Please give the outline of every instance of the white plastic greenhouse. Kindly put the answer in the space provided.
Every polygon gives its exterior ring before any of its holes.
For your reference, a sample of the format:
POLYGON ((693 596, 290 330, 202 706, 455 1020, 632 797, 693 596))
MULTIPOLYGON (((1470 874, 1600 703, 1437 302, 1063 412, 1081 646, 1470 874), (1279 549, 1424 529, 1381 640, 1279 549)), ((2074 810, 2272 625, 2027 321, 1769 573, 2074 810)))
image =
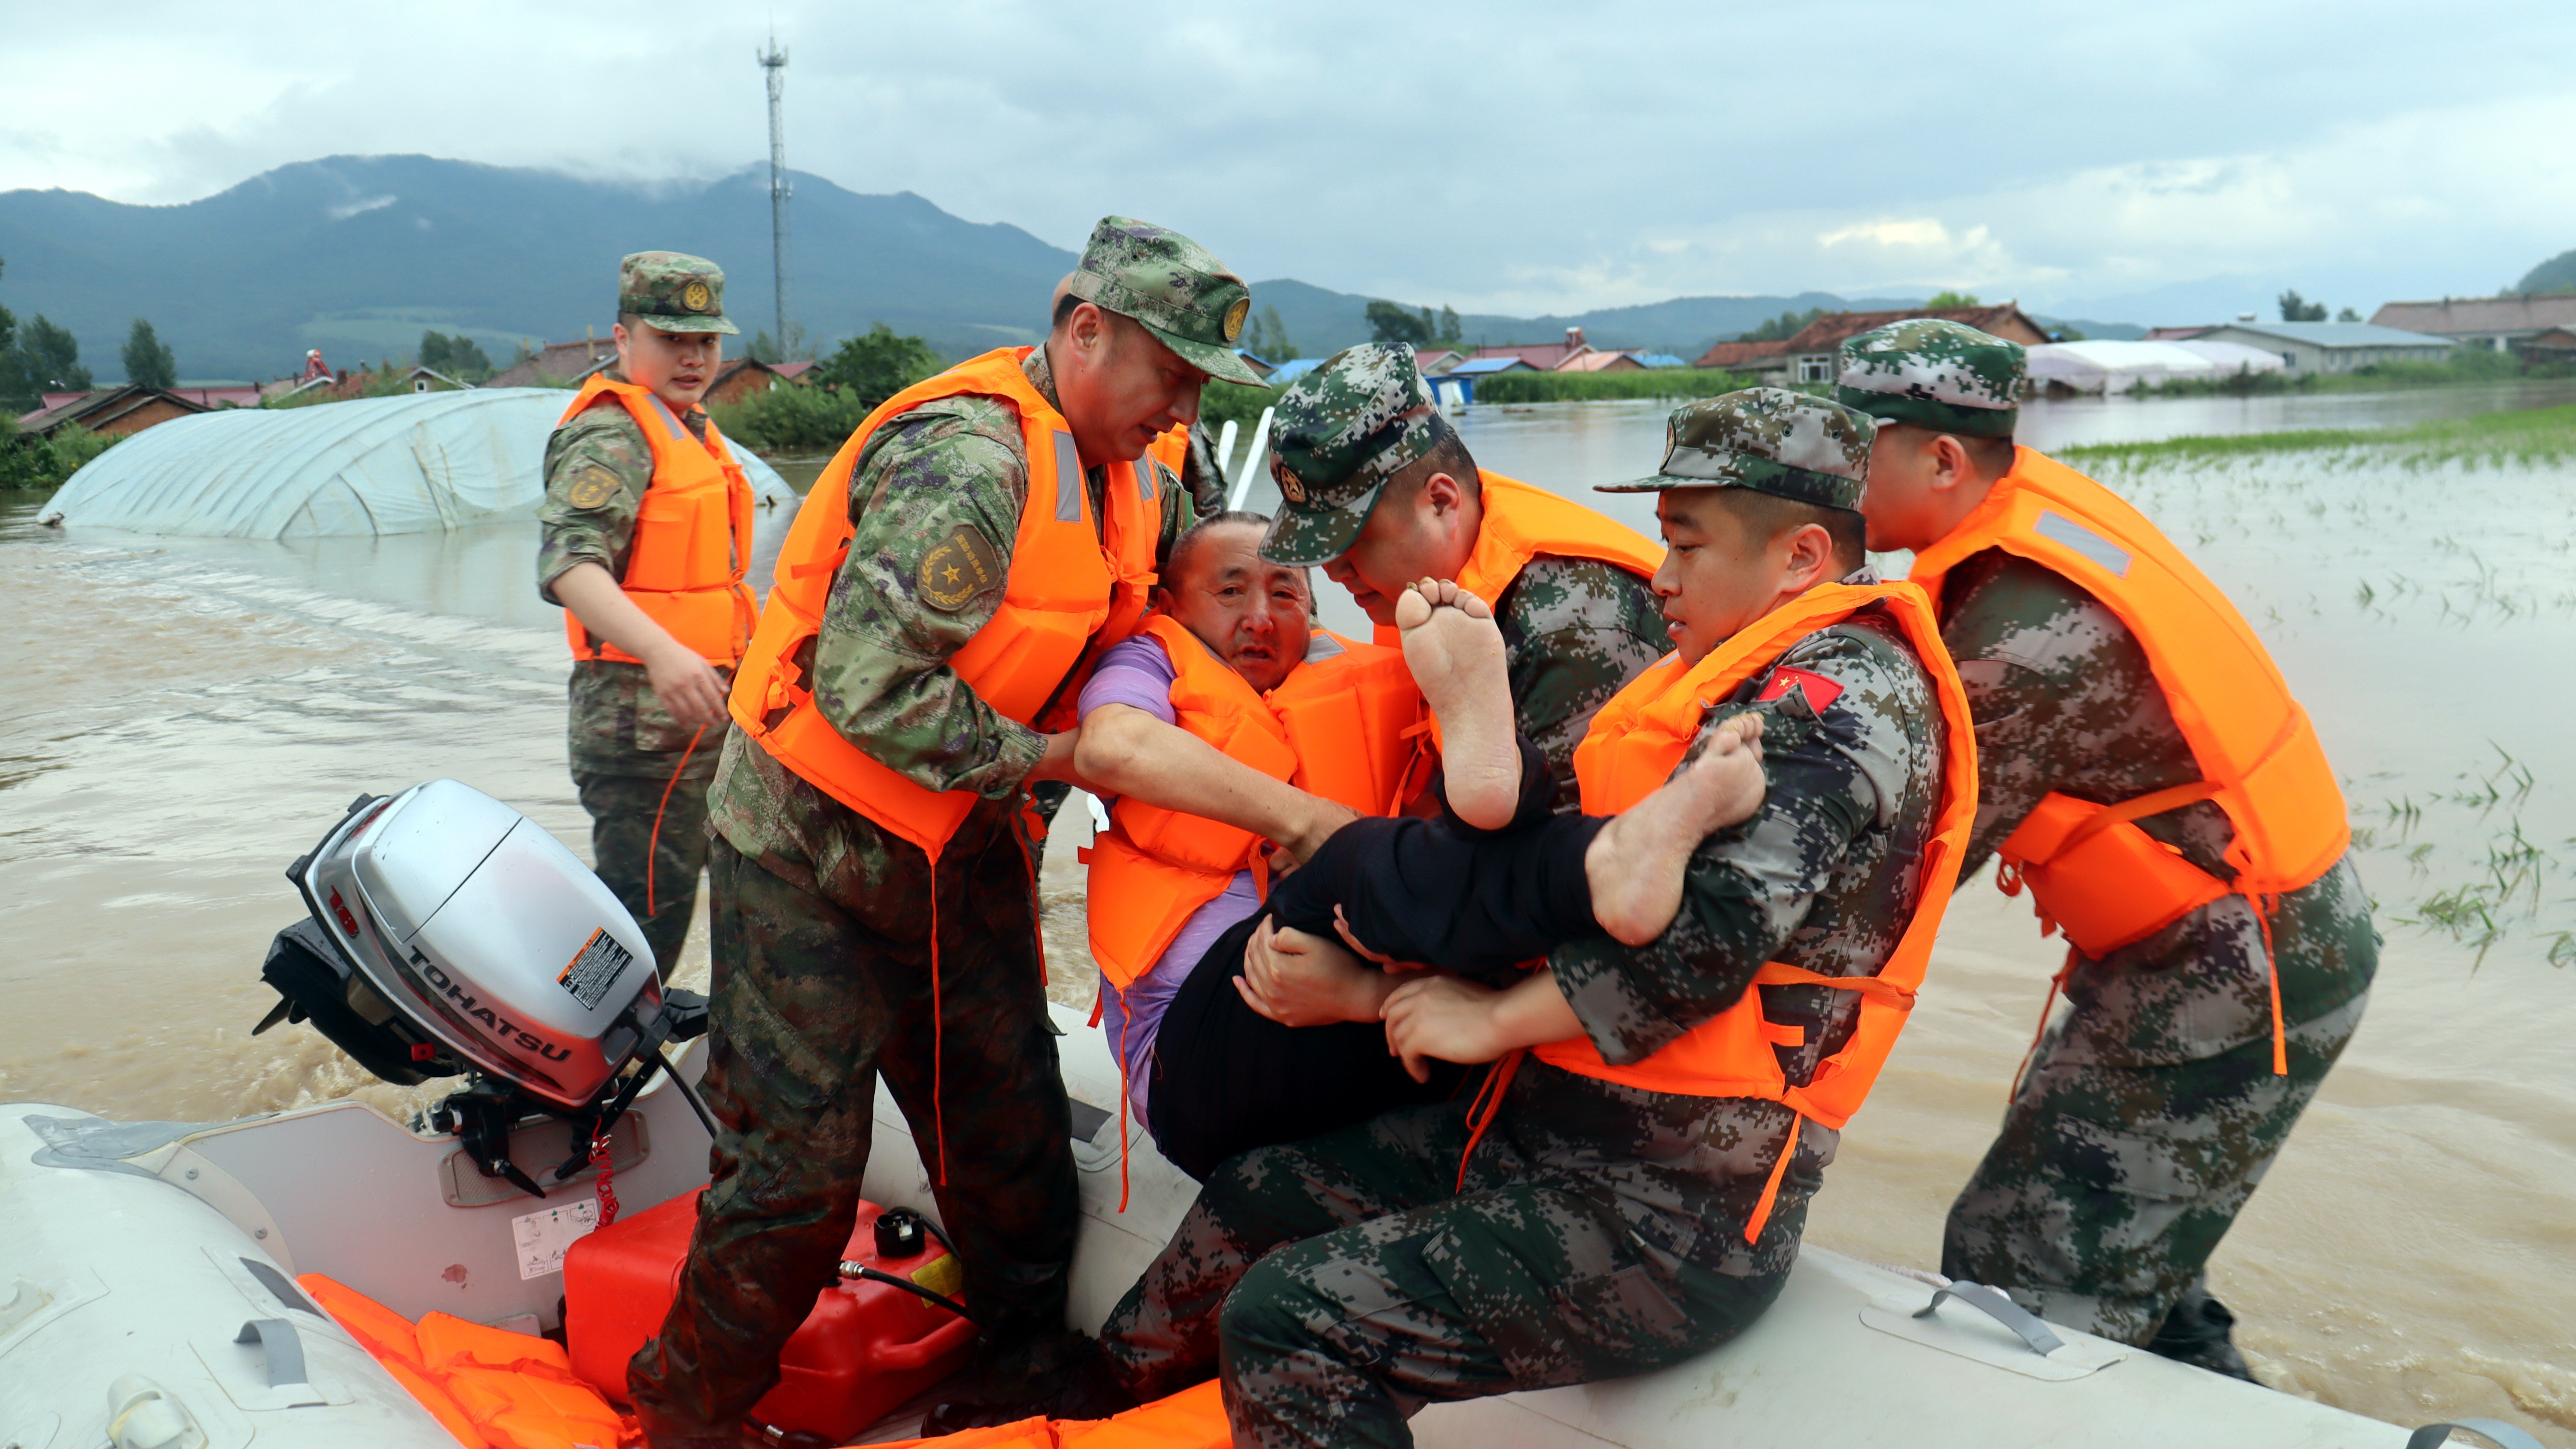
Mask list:
MULTIPOLYGON (((228 409, 176 419, 127 437, 72 475, 41 512, 42 521, 144 533, 269 539, 429 532, 532 515, 542 495, 541 468, 545 443, 570 396, 559 389, 510 388, 419 394, 283 409, 228 409)), ((786 482, 746 449, 734 449, 763 503, 796 502, 786 482)))
POLYGON ((2047 344, 2028 348, 2029 374, 2035 383, 2054 383, 2074 392, 2115 395, 2140 385, 2151 385, 2180 378, 2215 378, 2247 373, 2281 372, 2285 365, 2280 355, 2233 343, 2190 341, 2117 341, 2105 340, 2047 344))

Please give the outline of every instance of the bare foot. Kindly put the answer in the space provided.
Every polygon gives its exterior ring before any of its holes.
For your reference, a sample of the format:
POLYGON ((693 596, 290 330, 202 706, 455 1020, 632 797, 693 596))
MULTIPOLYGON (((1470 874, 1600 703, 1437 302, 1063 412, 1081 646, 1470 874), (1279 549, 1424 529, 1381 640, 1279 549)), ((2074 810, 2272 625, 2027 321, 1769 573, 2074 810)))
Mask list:
POLYGON ((1759 809, 1766 791, 1758 716, 1740 715, 1707 729, 1702 754, 1664 785, 1599 831, 1585 853, 1585 867, 1596 920, 1611 937, 1633 947, 1647 944, 1663 933, 1679 909, 1688 860, 1709 833, 1749 818, 1759 809))
POLYGON ((1461 821, 1479 829, 1496 830, 1509 824, 1517 807, 1521 770, 1503 640, 1486 602, 1451 581, 1426 579, 1408 586, 1396 601, 1396 619, 1407 664, 1440 726, 1442 771, 1448 805, 1461 821))

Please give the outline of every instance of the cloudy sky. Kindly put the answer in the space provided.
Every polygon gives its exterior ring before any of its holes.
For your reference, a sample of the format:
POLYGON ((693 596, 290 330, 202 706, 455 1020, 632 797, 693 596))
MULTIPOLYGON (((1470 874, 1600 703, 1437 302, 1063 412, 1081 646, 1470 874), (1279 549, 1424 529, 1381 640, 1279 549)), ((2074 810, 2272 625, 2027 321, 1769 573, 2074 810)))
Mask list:
POLYGON ((1497 312, 1573 311, 1694 293, 1880 292, 1956 286, 2079 315, 2150 322, 2265 301, 2284 284, 2365 313, 2391 297, 2493 292, 2576 238, 2576 4, 2165 0, 2155 5, 1873 3, 1482 5, 1156 3, 716 6, 637 0, 612 8, 527 2, 345 7, 143 2, 106 24, 76 5, 13 14, 0 82, 0 187, 62 187, 155 204, 208 196, 274 165, 338 153, 408 152, 644 180, 710 176, 765 160, 765 110, 754 51, 771 19, 789 49, 790 163, 858 191, 911 190, 970 220, 1008 222, 1071 248, 1103 211, 1128 211, 1196 234, 1243 273, 1497 312))

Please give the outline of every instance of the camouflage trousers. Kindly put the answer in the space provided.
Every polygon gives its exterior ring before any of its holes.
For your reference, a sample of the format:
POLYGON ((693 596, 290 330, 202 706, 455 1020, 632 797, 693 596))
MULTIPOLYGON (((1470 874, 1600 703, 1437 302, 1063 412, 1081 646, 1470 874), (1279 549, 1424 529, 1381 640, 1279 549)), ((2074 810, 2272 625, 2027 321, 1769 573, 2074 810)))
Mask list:
POLYGON ((1641 1373, 1677 1362, 1735 1336, 1772 1303, 1788 1273, 1733 1277, 1649 1247, 1630 1222, 1637 1205, 1616 1191, 1617 1163, 1596 1160, 1588 1170, 1532 1161, 1503 1130, 1479 1140, 1460 1191, 1468 1105, 1462 1101, 1405 1110, 1297 1144, 1257 1149, 1226 1161, 1209 1180, 1174 1237, 1103 1325, 1102 1350, 1122 1385, 1143 1398, 1168 1394, 1221 1370, 1226 1407, 1237 1446, 1411 1445, 1406 1419, 1427 1404, 1641 1373))
POLYGON ((2274 1075, 2270 1035, 2214 1055, 2169 1064, 2122 1066, 2056 1060, 2071 1017, 2052 1025, 2009 1108, 2001 1133, 1951 1209, 1945 1229, 1942 1272, 2007 1290, 2023 1307, 2057 1323, 2126 1343, 2145 1345, 2190 1287, 2252 1193, 2362 1018, 2366 993, 2286 1031, 2288 1075, 2274 1075))
POLYGON ((771 872, 717 838, 710 858, 714 995, 704 1094, 722 1129, 710 1150, 711 1174, 670 1315, 630 1364, 629 1389, 653 1445, 733 1444, 741 1419, 778 1379, 778 1354, 835 1273, 855 1225, 880 1073, 916 1135, 942 1217, 967 1273, 964 1294, 988 1343, 1063 1331, 1071 1251, 1078 1210, 1068 1108, 1047 1013, 1026 862, 1008 829, 969 830, 953 843, 936 870, 938 958, 931 951, 932 875, 920 850, 899 845, 894 875, 864 901, 831 900, 771 872))
POLYGON ((591 816, 594 869, 642 928, 662 977, 668 980, 686 940, 702 871, 708 859, 707 798, 709 779, 575 771, 573 777, 581 804, 591 816))

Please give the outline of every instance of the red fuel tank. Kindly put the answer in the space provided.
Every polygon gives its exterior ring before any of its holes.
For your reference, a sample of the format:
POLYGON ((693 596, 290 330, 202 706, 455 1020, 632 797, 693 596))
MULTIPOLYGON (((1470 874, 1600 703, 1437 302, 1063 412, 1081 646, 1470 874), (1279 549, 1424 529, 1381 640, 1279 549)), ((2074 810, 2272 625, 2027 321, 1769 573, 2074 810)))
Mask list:
MULTIPOLYGON (((781 1352, 781 1381, 753 1410, 762 1422, 842 1440, 857 1434, 961 1365, 975 1338, 971 1322, 894 1285, 852 1278, 822 1292, 812 1313, 781 1352)), ((565 1330, 574 1372, 616 1402, 625 1405, 628 1360, 661 1325, 674 1298, 703 1188, 591 1233, 574 1244, 565 1256, 565 1330)), ((874 1228, 881 1209, 862 1201, 854 1234, 842 1256, 956 1298, 962 1290, 963 1269, 936 1238, 924 1234, 922 1250, 899 1258, 877 1253, 874 1228)))

